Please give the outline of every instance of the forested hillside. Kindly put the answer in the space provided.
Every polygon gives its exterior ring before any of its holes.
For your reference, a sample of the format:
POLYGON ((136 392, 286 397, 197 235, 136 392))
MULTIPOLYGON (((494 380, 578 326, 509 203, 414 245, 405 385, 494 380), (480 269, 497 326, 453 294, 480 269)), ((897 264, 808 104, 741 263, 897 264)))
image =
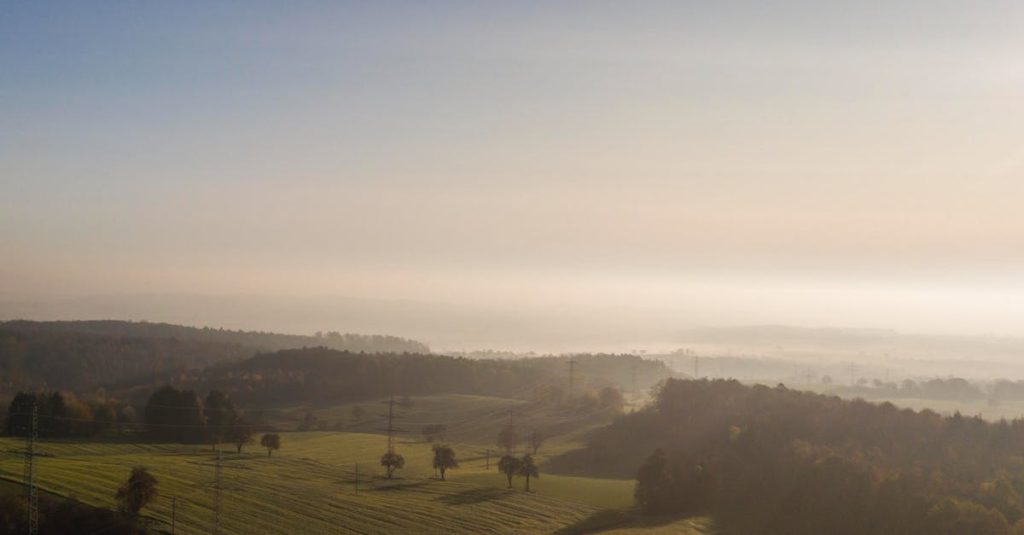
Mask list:
POLYGON ((418 341, 387 335, 343 334, 336 332, 320 333, 310 336, 257 331, 230 330, 221 328, 195 327, 162 323, 120 321, 113 320, 41 322, 18 320, 0 323, 0 330, 26 334, 75 333, 127 338, 170 339, 239 345, 265 352, 305 347, 324 347, 355 352, 382 353, 430 353, 429 346, 418 341))
POLYGON ((718 526, 731 533, 841 534, 870 533, 949 533, 1004 534, 1024 528, 1024 463, 1021 456, 1024 439, 1024 420, 993 422, 960 416, 944 417, 930 411, 901 410, 888 403, 876 404, 790 390, 783 387, 745 386, 735 381, 669 381, 661 388, 652 406, 620 418, 591 437, 588 447, 552 462, 559 469, 625 477, 636 476, 638 505, 653 513, 714 513, 718 526))
POLYGON ((493 359, 473 359, 435 355, 403 354, 360 354, 321 348, 306 348, 259 355, 241 362, 213 366, 179 383, 193 388, 221 390, 248 404, 279 404, 283 402, 326 404, 390 395, 471 394, 538 400, 560 401, 569 397, 570 359, 574 362, 574 396, 583 401, 605 387, 628 390, 635 370, 637 389, 649 387, 673 375, 663 363, 625 355, 578 355, 571 357, 543 357, 515 360, 493 359))
POLYGON ((129 384, 143 384, 172 377, 213 364, 244 359, 259 353, 289 348, 324 346, 355 352, 427 353, 430 349, 422 343, 391 336, 330 333, 318 336, 303 336, 189 327, 157 323, 111 321, 37 322, 12 321, 0 323, 0 397, 8 397, 18 390, 42 388, 88 392, 100 387, 120 387, 129 384))

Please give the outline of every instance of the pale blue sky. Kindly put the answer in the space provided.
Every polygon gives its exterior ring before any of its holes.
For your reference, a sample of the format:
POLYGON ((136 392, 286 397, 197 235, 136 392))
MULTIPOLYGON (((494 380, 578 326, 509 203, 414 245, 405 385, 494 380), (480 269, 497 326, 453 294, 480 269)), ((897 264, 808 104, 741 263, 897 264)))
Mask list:
POLYGON ((1011 332, 1020 327, 1024 221, 1019 208, 1024 190, 1024 5, 1018 2, 363 2, 3 2, 0 19, 0 294, 22 298, 141 292, 323 294, 535 306, 648 306, 686 322, 819 323, 1011 332))

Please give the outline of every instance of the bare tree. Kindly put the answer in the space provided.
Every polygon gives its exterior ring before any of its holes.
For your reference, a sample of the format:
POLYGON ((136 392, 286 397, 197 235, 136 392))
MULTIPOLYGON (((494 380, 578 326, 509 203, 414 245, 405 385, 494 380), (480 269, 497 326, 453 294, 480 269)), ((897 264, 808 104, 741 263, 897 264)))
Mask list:
POLYGON ((240 422, 230 431, 231 441, 237 448, 237 453, 241 453, 244 445, 253 443, 253 430, 251 426, 240 422))

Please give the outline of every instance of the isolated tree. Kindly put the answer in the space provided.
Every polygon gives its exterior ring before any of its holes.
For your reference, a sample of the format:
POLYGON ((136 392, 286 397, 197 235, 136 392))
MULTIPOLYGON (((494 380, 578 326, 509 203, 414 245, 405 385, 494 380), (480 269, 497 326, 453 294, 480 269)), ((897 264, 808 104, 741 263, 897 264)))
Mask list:
POLYGON ((520 439, 517 429, 512 424, 506 426, 499 432, 496 443, 500 447, 504 448, 509 456, 519 443, 520 439))
POLYGON ((504 455, 498 462, 498 471, 506 475, 508 484, 508 488, 512 488, 512 480, 515 475, 518 475, 520 468, 522 464, 522 460, 511 455, 504 455))
POLYGON ((388 479, 391 479, 395 470, 403 468, 405 462, 404 457, 399 454, 392 452, 388 452, 383 455, 380 461, 380 465, 386 468, 386 475, 388 479))
POLYGON ((526 478, 525 489, 528 493, 530 490, 530 480, 532 476, 538 478, 540 477, 538 468, 534 462, 533 458, 529 453, 521 459, 518 474, 526 478))
POLYGON ((242 449, 244 445, 253 443, 253 430, 251 426, 241 421, 240 421, 230 430, 230 436, 231 442, 237 447, 237 453, 242 453, 242 449))
POLYGON ((533 454, 536 455, 540 447, 547 438, 546 433, 539 430, 533 430, 527 438, 533 454))
POLYGON ((434 454, 433 467, 440 472, 441 479, 445 481, 445 474, 448 469, 459 467, 455 457, 455 453, 451 447, 444 445, 434 445, 433 448, 434 454))
POLYGON ((366 410, 360 405, 356 405, 352 407, 351 412, 352 419, 354 424, 361 422, 366 416, 366 410))
POLYGON ((145 467, 137 466, 132 471, 126 483, 117 490, 116 497, 119 509, 122 513, 137 517, 140 510, 157 497, 158 493, 157 486, 158 480, 149 473, 145 467))
POLYGON ((267 449, 268 453, 268 457, 271 456, 273 450, 279 449, 281 445, 280 436, 275 433, 270 433, 262 435, 260 442, 261 446, 267 449))

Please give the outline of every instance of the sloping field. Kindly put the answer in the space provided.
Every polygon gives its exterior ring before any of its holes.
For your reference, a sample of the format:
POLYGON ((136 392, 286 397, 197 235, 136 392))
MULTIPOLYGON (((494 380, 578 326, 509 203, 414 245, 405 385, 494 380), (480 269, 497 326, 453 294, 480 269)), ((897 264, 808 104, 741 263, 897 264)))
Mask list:
MULTIPOLYGON (((575 446, 569 436, 590 423, 573 421, 571 414, 529 413, 521 401, 472 396, 435 396, 415 399, 412 406, 396 410, 402 416, 395 425, 407 431, 396 439, 396 449, 407 461, 392 481, 385 480, 378 460, 386 448, 386 437, 380 434, 387 406, 379 401, 363 403, 367 416, 362 422, 349 422, 348 431, 282 432, 282 448, 270 457, 256 445, 248 446, 241 455, 224 445, 221 464, 222 525, 224 533, 544 533, 556 531, 591 517, 605 507, 624 507, 630 505, 633 482, 546 475, 531 483, 532 493, 522 492, 523 481, 517 477, 512 490, 506 489, 506 479, 496 471, 497 447, 490 443, 508 419, 509 409, 516 410, 517 425, 568 431, 547 441, 538 457, 575 446), (448 482, 434 479, 431 445, 419 439, 419 430, 427 423, 443 423, 450 429, 446 439, 456 450, 461 467, 448 472, 448 482)), ((145 511, 159 529, 170 529, 172 502, 176 502, 175 520, 177 533, 208 533, 212 524, 216 455, 208 446, 57 441, 40 444, 46 456, 38 458, 37 476, 43 489, 97 506, 114 507, 114 494, 134 466, 146 466, 159 479, 160 498, 145 511)), ((2 438, 0 444, 0 476, 20 482, 23 459, 12 452, 24 446, 21 440, 2 438)), ((343 418, 351 414, 351 405, 315 411, 319 419, 343 418)))
MULTIPOLYGON (((564 501, 532 493, 462 483, 455 479, 445 482, 429 479, 428 448, 405 452, 408 469, 396 480, 371 479, 369 471, 378 472, 375 461, 385 444, 383 436, 357 434, 287 433, 282 436, 283 448, 271 458, 254 449, 242 454, 224 453, 222 464, 222 524, 224 533, 248 534, 253 533, 547 533, 583 519, 597 510, 592 506, 564 501), (357 495, 354 464, 360 463, 361 483, 357 495)), ((159 480, 161 496, 146 512, 163 528, 170 529, 172 497, 177 499, 177 533, 208 533, 214 518, 212 507, 215 457, 207 448, 161 445, 44 443, 42 447, 50 456, 39 458, 38 477, 42 488, 95 505, 113 507, 115 491, 134 465, 146 465, 159 480)), ((4 477, 19 477, 22 461, 10 454, 0 464, 4 477)), ((8 451, 21 443, 3 438, 0 447, 8 451)))
MULTIPOLYGON (((544 473, 543 462, 549 456, 577 447, 580 434, 600 424, 598 419, 563 411, 531 409, 521 401, 473 396, 434 396, 414 399, 412 406, 396 409, 401 416, 395 424, 406 431, 396 438, 396 449, 407 461, 394 480, 384 480, 379 460, 387 445, 382 417, 388 407, 379 400, 361 404, 367 414, 361 422, 348 421, 343 431, 281 432, 282 448, 271 456, 254 444, 238 455, 231 446, 222 446, 221 467, 222 528, 224 534, 290 533, 581 533, 611 529, 662 530, 673 524, 637 526, 605 512, 630 507, 634 481, 563 476, 544 473), (506 489, 506 478, 496 471, 497 447, 493 443, 498 430, 508 422, 510 408, 517 425, 525 431, 539 427, 555 434, 540 448, 541 478, 532 480, 530 493, 523 492, 523 479, 515 478, 513 490, 506 489), (448 426, 446 440, 455 450, 461 467, 448 471, 448 482, 434 478, 431 446, 420 438, 421 427, 434 422, 448 426)), ((209 446, 57 441, 39 445, 46 455, 38 459, 37 477, 43 489, 96 506, 115 507, 114 494, 134 466, 146 466, 159 480, 160 498, 144 511, 159 530, 170 530, 172 503, 176 501, 176 533, 209 533, 215 517, 213 509, 216 455, 209 446)), ((20 482, 23 459, 13 452, 24 447, 21 440, 0 437, 0 477, 20 482)), ((350 418, 351 404, 314 411, 317 418, 332 421, 350 418)), ((306 410, 281 411, 285 422, 296 421, 306 410)))

